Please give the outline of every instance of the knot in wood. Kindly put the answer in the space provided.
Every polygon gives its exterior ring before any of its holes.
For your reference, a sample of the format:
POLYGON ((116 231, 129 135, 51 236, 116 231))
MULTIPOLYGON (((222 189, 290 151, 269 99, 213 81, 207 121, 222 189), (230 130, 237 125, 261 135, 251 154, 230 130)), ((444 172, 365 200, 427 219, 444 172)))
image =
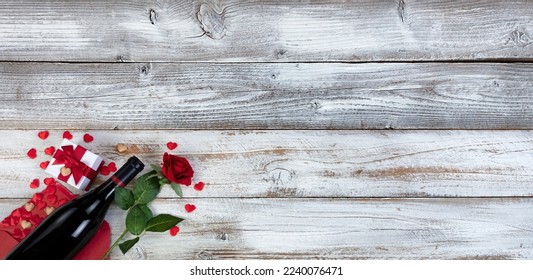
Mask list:
POLYGON ((270 180, 273 184, 278 186, 285 185, 294 178, 295 174, 295 172, 284 168, 276 168, 269 172, 269 176, 270 180))
POLYGON ((274 53, 277 59, 284 58, 286 56, 287 52, 287 50, 283 49, 278 49, 274 51, 274 53))
POLYGON ((203 252, 198 253, 197 258, 203 260, 212 260, 213 258, 212 254, 209 253, 205 251, 201 251, 203 252))
POLYGON ((518 28, 511 32, 509 36, 509 39, 514 42, 517 46, 524 47, 532 43, 533 43, 533 42, 526 30, 522 28, 518 28))
POLYGON ((227 234, 225 233, 220 233, 218 236, 219 239, 225 241, 227 240, 227 234))
POLYGON ((126 55, 122 54, 118 54, 120 55, 117 55, 116 60, 118 62, 124 62, 128 60, 129 60, 126 55))
POLYGON ((402 23, 403 22, 405 21, 405 4, 404 0, 400 0, 398 3, 398 8, 397 6, 398 14, 399 17, 402 23))
POLYGON ((210 5, 204 3, 200 6, 199 10, 196 15, 200 25, 201 29, 204 31, 205 35, 212 39, 221 39, 225 36, 226 30, 224 23, 224 14, 216 12, 210 5))
POLYGON ((139 245, 135 246, 131 249, 131 250, 127 252, 127 255, 128 259, 137 260, 146 260, 147 258, 147 254, 145 250, 142 246, 137 246, 139 245))
POLYGON ((318 110, 323 107, 322 106, 318 100, 312 100, 309 104, 310 108, 313 110, 318 110))
POLYGON ((151 65, 150 64, 147 64, 139 66, 139 70, 140 74, 144 75, 144 76, 148 75, 151 69, 151 65))
POLYGON ((154 9, 149 9, 149 11, 148 11, 150 23, 154 26, 157 20, 157 14, 154 9))

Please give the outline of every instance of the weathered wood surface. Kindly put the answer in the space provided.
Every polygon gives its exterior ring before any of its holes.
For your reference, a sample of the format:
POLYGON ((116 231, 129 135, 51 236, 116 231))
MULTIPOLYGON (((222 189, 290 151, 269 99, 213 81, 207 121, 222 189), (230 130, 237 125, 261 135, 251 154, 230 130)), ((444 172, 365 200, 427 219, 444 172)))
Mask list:
POLYGON ((43 129, 47 128, 104 129, 377 129, 533 129, 533 65, 525 63, 440 63, 344 64, 340 63, 312 64, 290 63, 220 64, 187 63, 94 64, 0 63, 0 129, 43 129))
MULTIPOLYGON (((187 187, 184 192, 187 197, 318 197, 446 197, 533 196, 533 131, 115 131, 91 131, 96 141, 85 145, 91 150, 120 165, 133 153, 147 163, 160 163, 168 141, 177 141, 180 147, 173 152, 189 159, 196 171, 196 179, 206 183, 206 191, 199 193, 187 187), (130 148, 127 153, 119 154, 114 146, 118 143, 124 143, 130 148)), ((49 159, 42 151, 48 146, 60 144, 62 131, 52 131, 50 138, 45 141, 38 139, 36 131, 14 131, 2 130, 0 134, 0 197, 19 198, 30 197, 34 191, 28 185, 35 176, 43 178, 48 176, 39 168, 39 162, 49 159), (26 151, 33 147, 39 151, 39 157, 33 161, 26 156, 26 151)), ((176 197, 169 187, 161 193, 162 197, 176 197)), ((74 141, 84 143, 80 138, 84 132, 72 131, 77 137, 74 141)))
POLYGON ((512 59, 533 59, 533 23, 530 18, 533 13, 533 2, 528 0, 514 1, 476 1, 404 0, 396 1, 354 0, 350 1, 332 0, 325 1, 261 0, 144 1, 140 0, 112 1, 57 1, 26 0, 13 2, 1 1, 0 6, 0 60, 19 61, 100 61, 105 62, 146 61, 380 61, 512 59))
MULTIPOLYGON (((25 0, 14 2, 0 1, 0 217, 27 200, 36 190, 28 188, 31 179, 48 177, 37 165, 48 158, 42 154, 43 148, 60 143, 63 130, 71 129, 78 138, 88 130, 96 139, 87 147, 120 165, 133 153, 146 162, 158 163, 170 140, 181 144, 174 153, 188 157, 196 170, 196 180, 207 183, 202 193, 186 187, 182 200, 166 187, 152 206, 156 212, 170 212, 187 218, 177 238, 164 234, 150 234, 140 241, 148 259, 367 259, 533 259, 533 129, 533 38, 533 0, 510 1, 332 0, 320 1, 198 0, 51 1, 25 0), (37 130, 50 129, 51 137, 44 142, 36 137, 37 130), (27 159, 26 151, 35 146, 41 155, 35 160, 27 159), (183 210, 184 203, 195 203, 199 210, 187 215, 183 210), (116 143, 125 143, 130 151, 120 155, 115 149, 116 143)), ((115 234, 123 231, 124 214, 113 207, 108 218, 115 234)), ((124 258, 117 249, 112 258, 124 258)))
MULTIPOLYGON (((159 200, 154 203, 154 213, 170 213, 187 218, 180 226, 181 232, 174 238, 165 233, 149 234, 140 241, 148 259, 308 259, 490 259, 527 259, 533 257, 533 202, 532 198, 514 199, 300 199, 269 199, 201 198, 203 199, 159 200), (193 203, 198 207, 195 212, 188 214, 183 211, 184 203, 193 203)), ((108 216, 115 238, 124 228, 124 212, 113 209, 108 216)), ((2 200, 0 214, 5 217, 11 209, 22 205, 23 200, 2 200)), ((116 259, 124 258, 118 250, 111 256, 116 259)))

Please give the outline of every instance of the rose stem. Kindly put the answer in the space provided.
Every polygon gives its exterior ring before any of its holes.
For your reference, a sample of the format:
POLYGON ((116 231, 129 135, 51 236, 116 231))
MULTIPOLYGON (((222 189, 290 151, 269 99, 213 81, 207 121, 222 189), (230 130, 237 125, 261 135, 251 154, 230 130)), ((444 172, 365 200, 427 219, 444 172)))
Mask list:
POLYGON ((121 235, 118 238, 112 245, 110 248, 104 255, 101 259, 101 260, 105 260, 116 246, 118 246, 120 241, 123 239, 128 232, 128 231, 126 228, 121 235))

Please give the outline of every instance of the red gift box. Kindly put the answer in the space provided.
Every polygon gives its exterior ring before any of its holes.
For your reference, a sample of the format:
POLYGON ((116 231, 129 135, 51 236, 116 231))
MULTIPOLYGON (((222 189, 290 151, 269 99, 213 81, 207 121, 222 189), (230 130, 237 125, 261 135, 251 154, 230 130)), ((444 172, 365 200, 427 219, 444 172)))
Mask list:
POLYGON ((81 145, 78 145, 64 138, 60 148, 56 152, 46 169, 47 172, 59 180, 65 182, 74 187, 81 190, 85 190, 87 188, 97 175, 104 162, 101 157, 89 151, 81 145))

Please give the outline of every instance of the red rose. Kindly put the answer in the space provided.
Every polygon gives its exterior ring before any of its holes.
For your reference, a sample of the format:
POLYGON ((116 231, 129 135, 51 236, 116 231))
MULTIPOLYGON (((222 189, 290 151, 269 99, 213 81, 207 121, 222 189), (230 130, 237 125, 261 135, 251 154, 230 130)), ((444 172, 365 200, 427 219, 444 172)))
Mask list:
POLYGON ((162 172, 166 179, 167 179, 171 182, 185 185, 190 187, 191 183, 191 180, 194 174, 194 172, 187 159, 178 156, 165 153, 163 159, 162 172))

